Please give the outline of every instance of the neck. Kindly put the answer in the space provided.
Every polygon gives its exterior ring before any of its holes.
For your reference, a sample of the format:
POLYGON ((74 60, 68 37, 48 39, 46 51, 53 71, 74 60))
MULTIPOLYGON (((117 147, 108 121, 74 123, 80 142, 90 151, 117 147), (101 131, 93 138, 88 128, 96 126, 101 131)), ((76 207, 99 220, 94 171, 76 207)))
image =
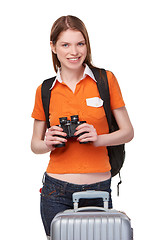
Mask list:
POLYGON ((72 82, 76 83, 80 81, 80 80, 83 76, 84 70, 84 66, 81 67, 81 68, 74 70, 70 70, 63 68, 61 68, 61 75, 62 81, 66 83, 71 82, 72 82))

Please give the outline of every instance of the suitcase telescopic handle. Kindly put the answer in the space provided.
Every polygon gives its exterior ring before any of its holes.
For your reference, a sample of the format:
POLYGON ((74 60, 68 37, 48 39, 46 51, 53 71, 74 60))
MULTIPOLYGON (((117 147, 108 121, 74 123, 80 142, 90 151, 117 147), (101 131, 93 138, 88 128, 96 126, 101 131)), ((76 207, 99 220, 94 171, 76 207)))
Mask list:
POLYGON ((108 209, 109 193, 104 191, 99 191, 91 190, 87 190, 89 191, 85 191, 77 192, 73 193, 72 198, 73 199, 74 209, 78 209, 79 198, 80 199, 89 199, 102 198, 104 203, 104 208, 107 209, 108 209))

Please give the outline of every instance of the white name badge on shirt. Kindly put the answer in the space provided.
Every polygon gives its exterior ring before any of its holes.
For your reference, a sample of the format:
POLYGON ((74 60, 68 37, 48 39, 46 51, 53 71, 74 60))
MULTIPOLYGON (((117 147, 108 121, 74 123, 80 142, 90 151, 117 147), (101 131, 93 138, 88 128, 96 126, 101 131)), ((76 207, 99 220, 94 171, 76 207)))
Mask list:
POLYGON ((103 106, 103 100, 101 98, 97 97, 92 97, 94 98, 90 98, 86 99, 87 106, 95 107, 99 107, 103 106))

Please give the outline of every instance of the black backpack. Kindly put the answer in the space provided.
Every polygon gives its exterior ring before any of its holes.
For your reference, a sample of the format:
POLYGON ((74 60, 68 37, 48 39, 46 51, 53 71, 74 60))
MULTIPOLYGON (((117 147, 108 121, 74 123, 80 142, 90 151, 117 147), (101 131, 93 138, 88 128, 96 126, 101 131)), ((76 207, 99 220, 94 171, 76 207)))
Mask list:
MULTIPOLYGON (((108 82, 106 71, 104 69, 94 68, 96 67, 92 68, 91 69, 97 82, 97 86, 102 100, 104 101, 104 105, 103 105, 107 119, 109 127, 109 131, 110 133, 115 131, 119 129, 119 128, 113 115, 111 110, 110 103, 110 98, 108 82)), ((124 162, 125 156, 125 146, 126 145, 122 144, 121 145, 111 146, 107 146, 111 167, 111 173, 112 177, 118 174, 118 172, 120 177, 120 170, 122 167, 124 162)), ((56 78, 57 77, 54 77, 43 81, 41 91, 42 101, 45 114, 46 118, 47 127, 49 128, 50 127, 49 116, 49 111, 50 97, 51 91, 50 89, 52 85, 56 78)), ((120 178, 120 182, 118 184, 118 188, 121 181, 121 176, 120 178)))

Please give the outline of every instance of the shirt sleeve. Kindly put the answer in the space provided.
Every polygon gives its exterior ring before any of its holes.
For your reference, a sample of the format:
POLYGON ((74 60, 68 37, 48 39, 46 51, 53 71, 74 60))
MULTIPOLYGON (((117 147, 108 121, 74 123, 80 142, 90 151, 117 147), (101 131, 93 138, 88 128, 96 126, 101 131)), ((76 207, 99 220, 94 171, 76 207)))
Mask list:
POLYGON ((41 85, 37 88, 35 98, 35 102, 32 114, 31 115, 32 118, 43 121, 46 121, 45 115, 42 102, 41 93, 41 86, 43 85, 41 85))
POLYGON ((116 78, 112 72, 108 71, 107 70, 107 75, 109 87, 110 97, 111 110, 112 110, 125 106, 125 105, 122 95, 118 82, 116 78))

